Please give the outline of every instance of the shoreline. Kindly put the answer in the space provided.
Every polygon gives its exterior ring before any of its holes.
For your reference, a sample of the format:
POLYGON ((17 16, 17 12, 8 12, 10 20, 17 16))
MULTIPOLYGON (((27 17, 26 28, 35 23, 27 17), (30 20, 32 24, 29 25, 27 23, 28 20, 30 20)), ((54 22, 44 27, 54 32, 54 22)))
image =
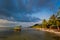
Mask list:
POLYGON ((34 28, 37 30, 46 31, 47 32, 57 34, 55 35, 60 36, 60 32, 56 31, 52 29, 48 29, 40 28, 34 28))

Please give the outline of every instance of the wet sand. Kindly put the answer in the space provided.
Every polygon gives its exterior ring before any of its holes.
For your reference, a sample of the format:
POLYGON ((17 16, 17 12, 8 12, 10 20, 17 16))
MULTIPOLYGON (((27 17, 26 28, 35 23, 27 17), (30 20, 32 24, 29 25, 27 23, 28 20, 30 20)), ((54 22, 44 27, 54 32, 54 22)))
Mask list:
POLYGON ((20 32, 15 32, 11 30, 7 31, 4 31, 0 32, 0 40, 60 40, 60 37, 54 34, 47 32, 42 31, 38 30, 40 31, 33 29, 29 28, 25 29, 27 28, 23 28, 20 32))
POLYGON ((47 32, 57 34, 55 35, 60 36, 60 32, 56 30, 52 29, 48 29, 42 28, 34 28, 34 29, 42 31, 46 31, 47 32))

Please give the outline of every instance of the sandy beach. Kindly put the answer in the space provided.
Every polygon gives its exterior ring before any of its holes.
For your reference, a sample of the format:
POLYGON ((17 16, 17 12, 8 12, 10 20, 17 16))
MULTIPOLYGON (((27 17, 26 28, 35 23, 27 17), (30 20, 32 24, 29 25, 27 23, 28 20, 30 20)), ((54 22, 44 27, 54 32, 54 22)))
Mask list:
POLYGON ((48 32, 53 33, 59 36, 60 36, 60 32, 56 31, 52 29, 48 29, 40 28, 36 28, 34 29, 44 31, 48 32))

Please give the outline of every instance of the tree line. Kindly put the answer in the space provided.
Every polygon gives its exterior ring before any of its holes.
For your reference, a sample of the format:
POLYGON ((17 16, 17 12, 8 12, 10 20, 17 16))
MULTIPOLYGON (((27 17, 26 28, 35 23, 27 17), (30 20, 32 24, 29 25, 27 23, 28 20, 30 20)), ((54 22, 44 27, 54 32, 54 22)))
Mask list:
POLYGON ((54 14, 51 16, 50 16, 49 20, 43 19, 42 23, 40 24, 36 24, 30 27, 35 28, 49 28, 58 29, 59 31, 60 27, 60 9, 57 13, 57 14, 58 15, 54 14))

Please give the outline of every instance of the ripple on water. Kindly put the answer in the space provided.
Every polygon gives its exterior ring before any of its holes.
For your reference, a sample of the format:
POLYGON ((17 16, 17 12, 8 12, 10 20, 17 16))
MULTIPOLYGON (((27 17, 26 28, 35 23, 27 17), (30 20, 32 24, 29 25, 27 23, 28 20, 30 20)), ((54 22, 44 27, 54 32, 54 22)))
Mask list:
POLYGON ((2 40, 60 40, 60 37, 59 36, 57 36, 55 34, 49 33, 48 32, 43 32, 43 31, 36 31, 36 30, 22 30, 21 32, 14 32, 10 30, 10 31, 4 31, 0 33, 0 37, 7 37, 5 39, 2 40), (1 35, 3 35, 3 36, 1 36, 1 35), (1 33, 2 33, 2 34, 1 33), (4 35, 3 35, 4 34, 4 35))

